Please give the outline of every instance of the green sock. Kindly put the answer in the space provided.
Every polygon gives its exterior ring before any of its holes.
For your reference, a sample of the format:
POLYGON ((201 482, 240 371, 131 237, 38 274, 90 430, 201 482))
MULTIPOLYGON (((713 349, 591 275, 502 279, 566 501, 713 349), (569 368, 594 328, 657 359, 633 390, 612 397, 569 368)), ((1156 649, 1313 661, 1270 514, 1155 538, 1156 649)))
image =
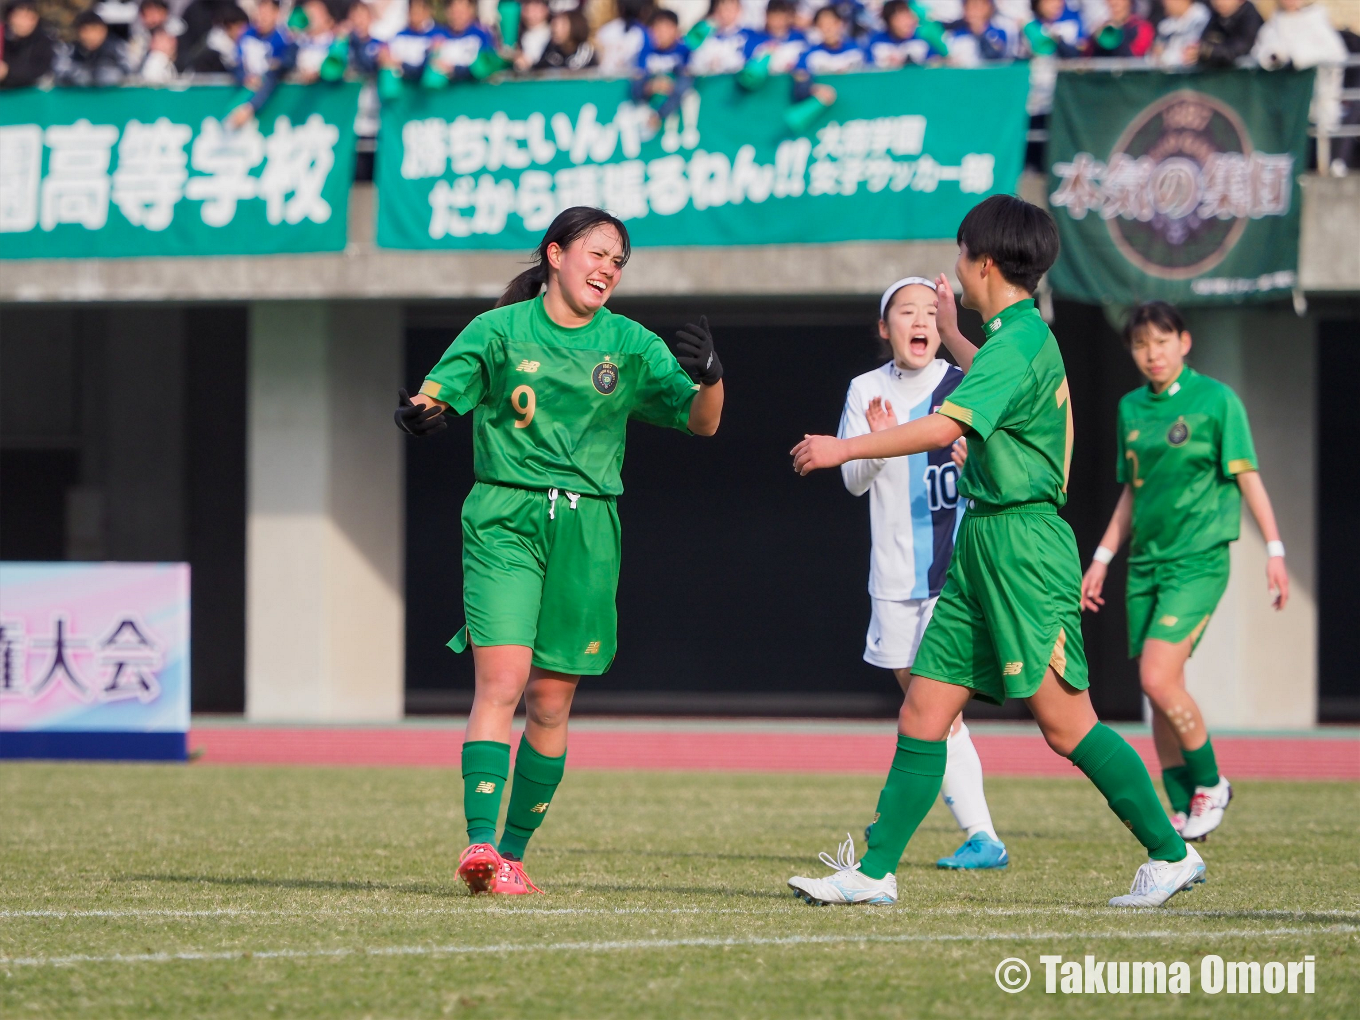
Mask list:
POLYGON ((1162 772, 1163 783, 1173 812, 1188 813, 1194 790, 1194 784, 1191 780, 1189 769, 1184 765, 1164 768, 1162 772))
POLYGON ((464 807, 469 843, 495 843, 495 832, 505 783, 509 773, 509 744, 493 741, 470 741, 462 745, 462 773, 464 781, 464 807))
POLYGON ((880 879, 895 870, 911 837, 932 806, 941 789, 947 757, 946 742, 922 740, 899 734, 893 762, 880 797, 866 852, 861 862, 861 872, 871 878, 880 879))
POLYGON ((1218 784, 1220 778, 1214 752, 1210 740, 1206 737, 1205 743, 1199 748, 1194 750, 1181 749, 1191 787, 1212 787, 1218 784))
POLYGON ((1186 854, 1185 843, 1173 828, 1157 797, 1149 775, 1139 756, 1125 740, 1104 724, 1098 722, 1068 757, 1093 783, 1106 799, 1110 807, 1148 851, 1149 858, 1172 862, 1182 860, 1186 854))
POLYGON ((532 747, 526 736, 522 736, 516 758, 513 783, 505 827, 498 848, 501 853, 522 859, 528 842, 534 832, 542 823, 555 792, 563 777, 566 753, 556 758, 544 756, 532 747))

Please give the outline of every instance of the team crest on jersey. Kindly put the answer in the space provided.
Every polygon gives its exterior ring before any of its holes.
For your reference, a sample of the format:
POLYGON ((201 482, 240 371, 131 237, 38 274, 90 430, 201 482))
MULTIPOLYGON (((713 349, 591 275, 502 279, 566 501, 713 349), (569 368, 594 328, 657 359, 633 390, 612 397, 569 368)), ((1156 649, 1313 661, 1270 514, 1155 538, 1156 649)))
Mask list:
POLYGON ((1190 437, 1190 428, 1183 418, 1172 425, 1167 433, 1167 442, 1174 447, 1179 447, 1184 445, 1190 437))
POLYGON ((611 395, 616 388, 619 378, 619 366, 607 359, 603 362, 596 365, 592 372, 592 382, 597 391, 603 395, 611 395))

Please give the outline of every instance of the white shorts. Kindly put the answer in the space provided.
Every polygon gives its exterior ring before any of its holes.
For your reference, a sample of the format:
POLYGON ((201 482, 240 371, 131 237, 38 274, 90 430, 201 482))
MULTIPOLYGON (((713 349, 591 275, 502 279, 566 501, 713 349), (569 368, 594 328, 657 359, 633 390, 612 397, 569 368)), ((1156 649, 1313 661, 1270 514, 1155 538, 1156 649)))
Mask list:
POLYGON ((864 660, 875 666, 892 669, 909 668, 913 663, 926 628, 931 618, 937 597, 932 598, 894 601, 871 598, 872 614, 867 634, 864 660))

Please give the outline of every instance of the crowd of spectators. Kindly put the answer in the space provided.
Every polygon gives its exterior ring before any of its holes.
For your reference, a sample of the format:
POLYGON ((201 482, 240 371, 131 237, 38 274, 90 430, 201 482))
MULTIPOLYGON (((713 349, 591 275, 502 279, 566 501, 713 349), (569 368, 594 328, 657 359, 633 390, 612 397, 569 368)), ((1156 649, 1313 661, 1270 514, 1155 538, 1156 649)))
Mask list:
POLYGON ((961 66, 1039 57, 1111 57, 1144 59, 1162 66, 1310 66, 1341 60, 1360 38, 1332 27, 1326 6, 1311 0, 1275 0, 1269 21, 1249 0, 345 0, 252 0, 7 0, 0 60, 0 86, 21 87, 49 80, 59 84, 104 85, 135 78, 159 84, 192 74, 233 74, 244 81, 291 73, 303 81, 389 74, 432 87, 500 72, 519 74, 595 69, 603 75, 641 78, 640 94, 674 96, 676 82, 699 75, 748 72, 752 80, 787 72, 811 79, 851 70, 921 64, 961 66))
MULTIPOLYGON (((1333 27, 1323 0, 1270 0, 1268 21, 1252 0, 0 0, 4 5, 0 89, 45 84, 106 86, 129 80, 160 84, 207 75, 230 75, 251 90, 252 100, 232 116, 245 118, 258 109, 283 78, 306 82, 358 77, 375 81, 382 97, 412 85, 431 89, 498 74, 522 76, 585 71, 633 80, 633 95, 663 118, 678 107, 697 75, 736 74, 743 87, 757 88, 771 75, 792 74, 794 103, 825 107, 836 99, 829 78, 841 72, 915 64, 973 67, 997 61, 1030 60, 1038 67, 1057 58, 1123 58, 1170 68, 1257 65, 1268 68, 1321 66, 1315 115, 1324 124, 1342 120, 1340 60, 1360 49, 1360 36, 1333 27)), ((1030 109, 1041 116, 1045 100, 1043 74, 1037 71, 1030 109)))

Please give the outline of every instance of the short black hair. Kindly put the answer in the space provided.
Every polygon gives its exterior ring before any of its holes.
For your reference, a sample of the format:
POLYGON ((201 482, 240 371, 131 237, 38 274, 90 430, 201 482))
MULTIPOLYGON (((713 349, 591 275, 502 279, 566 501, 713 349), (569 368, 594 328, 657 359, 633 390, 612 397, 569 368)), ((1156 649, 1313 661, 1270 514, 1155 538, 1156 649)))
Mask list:
POLYGON ((75 28, 78 30, 90 25, 98 25, 102 27, 107 27, 106 23, 93 9, 87 9, 76 16, 73 23, 75 28))
POLYGON ((217 23, 223 26, 245 23, 249 22, 248 14, 237 4, 233 4, 217 15, 217 23))
POLYGON ((140 0, 138 8, 139 11, 146 9, 148 7, 157 7, 169 11, 168 0, 140 0))
POLYGON ((886 0, 881 11, 881 17, 885 25, 889 22, 899 13, 904 10, 910 10, 907 0, 886 0))
POLYGON ((990 256, 1006 281, 1031 293, 1036 290, 1040 278, 1055 264, 1060 248, 1056 223, 1048 212, 1015 196, 998 194, 976 205, 964 218, 958 229, 956 240, 972 260, 990 256))
POLYGON ((813 19, 814 24, 822 18, 822 16, 829 13, 838 20, 844 22, 844 18, 840 10, 836 7, 834 3, 828 3, 815 12, 813 19))
POLYGON ((678 26, 679 20, 676 13, 666 8, 657 8, 652 13, 648 21, 648 25, 655 25, 662 21, 667 21, 678 26))
POLYGON ((4 12, 5 17, 17 10, 22 9, 26 9, 37 13, 38 11, 36 0, 12 0, 12 2, 5 6, 4 12))
POLYGON ((1141 328, 1149 325, 1161 330, 1174 332, 1178 334, 1187 331, 1184 319, 1174 305, 1164 301, 1154 300, 1139 304, 1131 311, 1126 321, 1122 334, 1125 345, 1131 348, 1135 333, 1141 328))
POLYGON ((769 0, 766 7, 766 14, 776 13, 795 14, 796 10, 793 0, 769 0))

